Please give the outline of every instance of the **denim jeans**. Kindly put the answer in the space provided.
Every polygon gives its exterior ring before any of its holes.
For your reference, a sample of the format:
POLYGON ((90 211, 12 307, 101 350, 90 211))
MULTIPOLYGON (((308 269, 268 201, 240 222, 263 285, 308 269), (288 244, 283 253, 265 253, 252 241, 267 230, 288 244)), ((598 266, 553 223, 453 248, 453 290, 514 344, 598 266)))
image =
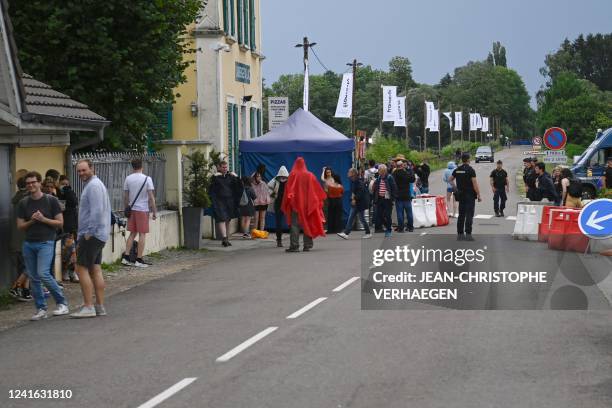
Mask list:
POLYGON ((51 261, 55 248, 55 240, 40 242, 24 241, 22 251, 26 267, 27 274, 30 279, 30 287, 35 303, 36 308, 46 310, 47 306, 43 290, 43 284, 49 291, 55 300, 56 304, 68 304, 67 300, 64 296, 63 291, 51 274, 51 261))
POLYGON ((404 211, 406 212, 407 220, 407 226, 408 230, 413 230, 413 216, 412 209, 411 200, 401 201, 396 199, 396 203, 397 221, 398 231, 402 231, 405 229, 404 218, 404 211))
POLYGON ((421 185, 420 190, 421 194, 428 194, 429 192, 428 184, 427 186, 423 185, 421 185))
POLYGON ((365 210, 358 210, 353 205, 350 210, 349 216, 344 230, 344 233, 348 235, 351 231, 356 217, 357 215, 361 223, 364 227, 366 234, 370 234, 370 229, 368 224, 365 219, 365 210))

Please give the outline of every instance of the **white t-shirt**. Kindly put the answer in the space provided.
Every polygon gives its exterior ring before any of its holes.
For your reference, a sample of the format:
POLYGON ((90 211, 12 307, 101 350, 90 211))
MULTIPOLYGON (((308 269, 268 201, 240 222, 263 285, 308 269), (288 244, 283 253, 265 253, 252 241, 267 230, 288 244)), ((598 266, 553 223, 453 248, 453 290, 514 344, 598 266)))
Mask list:
POLYGON ((129 200, 128 205, 130 205, 135 199, 138 192, 147 178, 146 184, 142 189, 131 210, 138 211, 149 212, 148 191, 154 191, 154 186, 151 178, 141 173, 133 173, 126 177, 124 184, 124 191, 129 191, 129 200))

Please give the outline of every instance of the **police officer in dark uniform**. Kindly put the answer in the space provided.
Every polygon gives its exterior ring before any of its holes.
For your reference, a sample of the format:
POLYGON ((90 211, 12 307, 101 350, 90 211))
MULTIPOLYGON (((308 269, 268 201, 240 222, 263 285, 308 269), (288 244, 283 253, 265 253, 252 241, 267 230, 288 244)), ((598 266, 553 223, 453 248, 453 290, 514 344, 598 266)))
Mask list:
POLYGON ((526 196, 529 200, 534 201, 540 201, 539 193, 536 184, 537 176, 535 172, 535 163, 533 158, 527 158, 523 160, 525 165, 523 172, 523 180, 525 184, 526 190, 526 196))
POLYGON ((458 241, 473 241, 472 232, 472 226, 475 209, 475 200, 481 201, 480 193, 475 171, 469 164, 470 158, 469 153, 463 153, 461 157, 462 164, 454 170, 448 181, 452 183, 455 197, 459 204, 459 212, 457 224, 458 241))

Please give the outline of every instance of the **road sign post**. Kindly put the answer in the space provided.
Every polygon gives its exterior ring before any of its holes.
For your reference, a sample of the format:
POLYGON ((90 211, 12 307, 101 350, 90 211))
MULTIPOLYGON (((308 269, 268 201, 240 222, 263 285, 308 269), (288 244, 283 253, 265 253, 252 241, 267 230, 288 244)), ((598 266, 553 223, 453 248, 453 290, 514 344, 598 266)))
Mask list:
POLYGON ((583 234, 592 239, 606 239, 612 237, 612 199, 603 198, 595 200, 587 204, 582 210, 579 217, 579 227, 583 234))

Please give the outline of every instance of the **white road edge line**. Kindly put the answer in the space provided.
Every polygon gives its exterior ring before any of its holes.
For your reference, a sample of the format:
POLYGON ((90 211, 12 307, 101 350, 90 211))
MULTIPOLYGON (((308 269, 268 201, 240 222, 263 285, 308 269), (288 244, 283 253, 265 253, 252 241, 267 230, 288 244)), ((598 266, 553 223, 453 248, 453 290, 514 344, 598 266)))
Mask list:
POLYGON ((356 276, 349 279, 332 290, 334 292, 338 292, 342 290, 357 280, 361 278, 357 276, 356 276))
POLYGON ((216 359, 216 362, 226 362, 249 347, 278 329, 278 327, 269 327, 245 341, 221 356, 216 359))
POLYGON ((286 317, 286 319, 294 319, 298 317, 327 299, 327 297, 322 297, 313 301, 295 312, 286 317))
POLYGON ((189 377, 191 378, 186 378, 180 381, 161 393, 151 399, 138 407, 139 408, 153 408, 181 390, 189 385, 197 379, 197 377, 189 377))
POLYGON ((420 236, 423 236, 427 234, 427 232, 424 232, 420 233, 420 236))

